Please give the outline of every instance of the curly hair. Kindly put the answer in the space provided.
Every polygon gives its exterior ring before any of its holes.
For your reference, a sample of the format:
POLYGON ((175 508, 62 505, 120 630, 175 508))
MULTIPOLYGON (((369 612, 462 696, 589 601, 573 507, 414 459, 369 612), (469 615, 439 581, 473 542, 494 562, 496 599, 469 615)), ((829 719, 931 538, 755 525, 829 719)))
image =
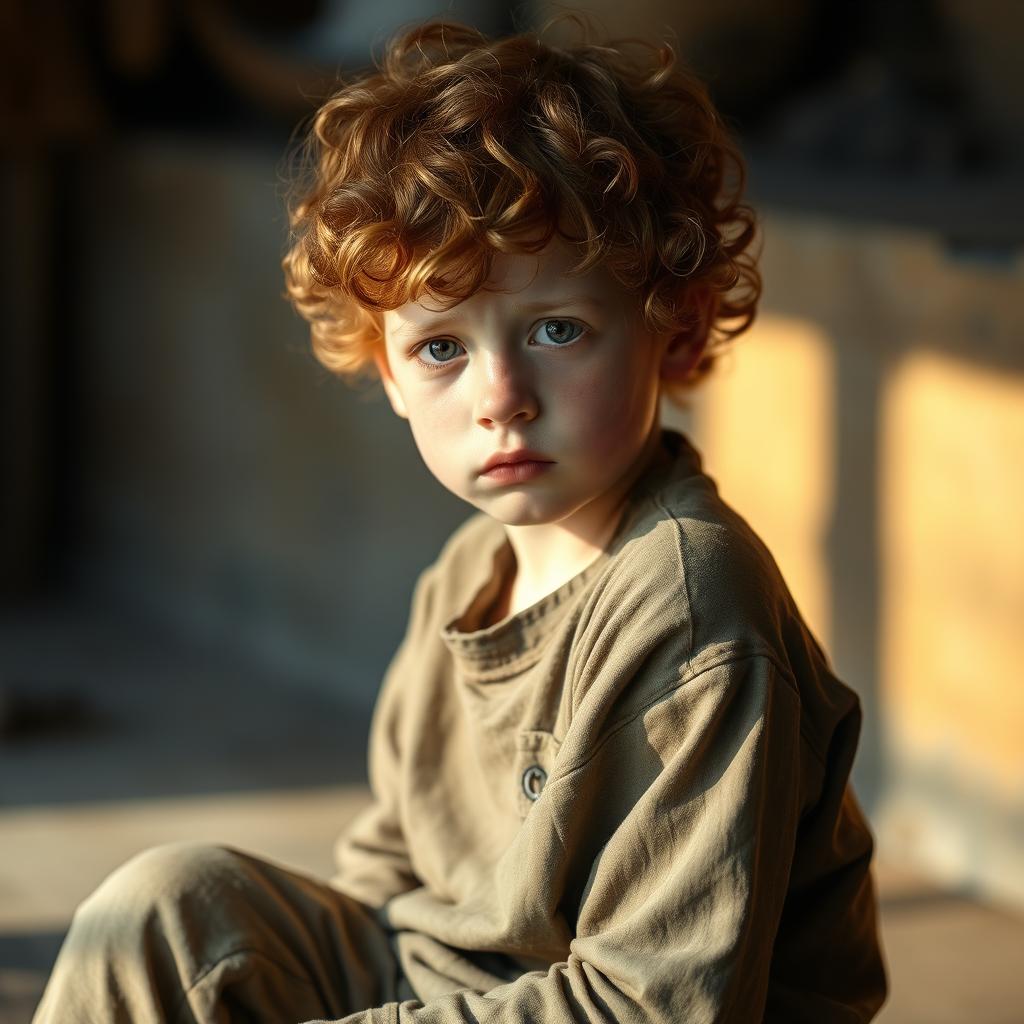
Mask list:
POLYGON ((376 69, 346 84, 317 110, 302 153, 305 173, 291 207, 292 241, 283 262, 289 298, 311 325, 314 353, 327 368, 350 377, 373 368, 373 349, 382 339, 382 313, 425 295, 451 307, 485 286, 496 253, 540 252, 556 235, 575 248, 578 273, 602 263, 625 288, 638 295, 647 328, 709 342, 687 385, 707 374, 723 345, 751 325, 762 286, 752 245, 756 231, 754 212, 742 202, 745 165, 702 84, 678 64, 671 48, 629 40, 600 46, 588 41, 560 49, 529 33, 493 40, 463 25, 433 20, 392 39, 376 69))

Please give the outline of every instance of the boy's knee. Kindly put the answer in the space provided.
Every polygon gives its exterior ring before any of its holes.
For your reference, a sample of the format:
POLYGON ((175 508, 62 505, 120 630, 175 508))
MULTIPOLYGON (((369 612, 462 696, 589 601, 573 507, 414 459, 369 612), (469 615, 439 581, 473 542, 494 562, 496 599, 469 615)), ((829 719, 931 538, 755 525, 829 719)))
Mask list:
POLYGON ((76 925, 82 918, 101 919, 107 926, 130 930, 134 926, 144 926, 154 918, 173 912, 184 904, 209 901, 237 873, 238 855, 225 847, 195 842, 176 842, 153 847, 138 854, 113 871, 81 905, 75 915, 76 925))
MULTIPOLYGON (((90 1012, 112 996, 133 1007, 131 1020, 168 1020, 181 1004, 182 992, 212 966, 234 952, 252 947, 253 879, 255 868, 252 859, 225 847, 189 842, 163 845, 146 850, 117 868, 77 909, 47 990, 47 1009, 36 1020, 87 1019, 85 1014, 54 1013, 53 1008, 88 1004, 90 1012)), ((116 1018, 97 1011, 104 1020, 116 1018)))

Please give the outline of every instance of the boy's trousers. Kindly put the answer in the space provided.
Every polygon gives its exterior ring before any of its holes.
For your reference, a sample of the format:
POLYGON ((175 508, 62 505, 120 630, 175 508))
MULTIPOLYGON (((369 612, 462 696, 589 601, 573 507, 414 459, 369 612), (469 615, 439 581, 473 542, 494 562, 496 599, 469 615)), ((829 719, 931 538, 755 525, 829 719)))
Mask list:
POLYGON ((139 855, 113 873, 77 910, 34 1020, 34 1024, 161 1024, 223 1024, 240 1021, 286 1024, 334 1018, 413 995, 404 984, 386 931, 365 905, 319 882, 230 849, 191 842, 158 847, 139 855))

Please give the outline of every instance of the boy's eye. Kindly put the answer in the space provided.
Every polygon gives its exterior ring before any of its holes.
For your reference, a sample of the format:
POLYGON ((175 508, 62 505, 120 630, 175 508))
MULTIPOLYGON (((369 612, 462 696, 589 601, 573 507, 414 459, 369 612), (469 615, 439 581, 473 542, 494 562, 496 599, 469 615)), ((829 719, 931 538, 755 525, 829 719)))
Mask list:
POLYGON ((574 321, 563 319, 549 319, 542 322, 534 333, 533 340, 540 344, 564 345, 576 340, 581 336, 584 330, 582 326, 574 321))
MULTIPOLYGON (((585 331, 583 325, 569 319, 552 318, 542 321, 529 337, 532 343, 550 347, 565 346, 577 340, 585 331)), ((430 367, 439 367, 452 361, 462 354, 463 348, 462 344, 452 339, 443 338, 425 342, 414 353, 421 363, 430 367)))
POLYGON ((423 360, 429 364, 444 363, 450 361, 459 354, 460 344, 450 339, 439 339, 427 343, 420 351, 427 352, 431 358, 423 360))

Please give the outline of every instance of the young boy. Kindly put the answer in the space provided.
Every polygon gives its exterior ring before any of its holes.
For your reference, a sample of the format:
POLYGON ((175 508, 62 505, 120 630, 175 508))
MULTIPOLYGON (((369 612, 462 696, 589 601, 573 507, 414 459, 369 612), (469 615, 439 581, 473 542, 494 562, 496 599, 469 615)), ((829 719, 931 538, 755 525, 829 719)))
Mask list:
POLYGON ((547 47, 531 34, 492 42, 461 26, 427 24, 393 43, 380 71, 347 85, 318 112, 312 136, 314 176, 295 210, 295 242, 285 261, 290 296, 312 323, 315 348, 325 364, 348 374, 372 366, 437 480, 477 508, 417 583, 407 634, 384 680, 370 735, 373 802, 338 841, 337 874, 328 886, 231 850, 183 844, 147 852, 113 875, 79 910, 36 1021, 299 1021, 315 1019, 412 1024, 627 1022, 866 1022, 886 995, 870 869, 872 839, 847 783, 861 720, 857 697, 835 678, 762 543, 718 495, 688 440, 659 426, 660 396, 684 391, 710 369, 716 350, 751 321, 760 285, 752 256, 753 215, 739 200, 742 166, 705 93, 662 48, 547 47))

